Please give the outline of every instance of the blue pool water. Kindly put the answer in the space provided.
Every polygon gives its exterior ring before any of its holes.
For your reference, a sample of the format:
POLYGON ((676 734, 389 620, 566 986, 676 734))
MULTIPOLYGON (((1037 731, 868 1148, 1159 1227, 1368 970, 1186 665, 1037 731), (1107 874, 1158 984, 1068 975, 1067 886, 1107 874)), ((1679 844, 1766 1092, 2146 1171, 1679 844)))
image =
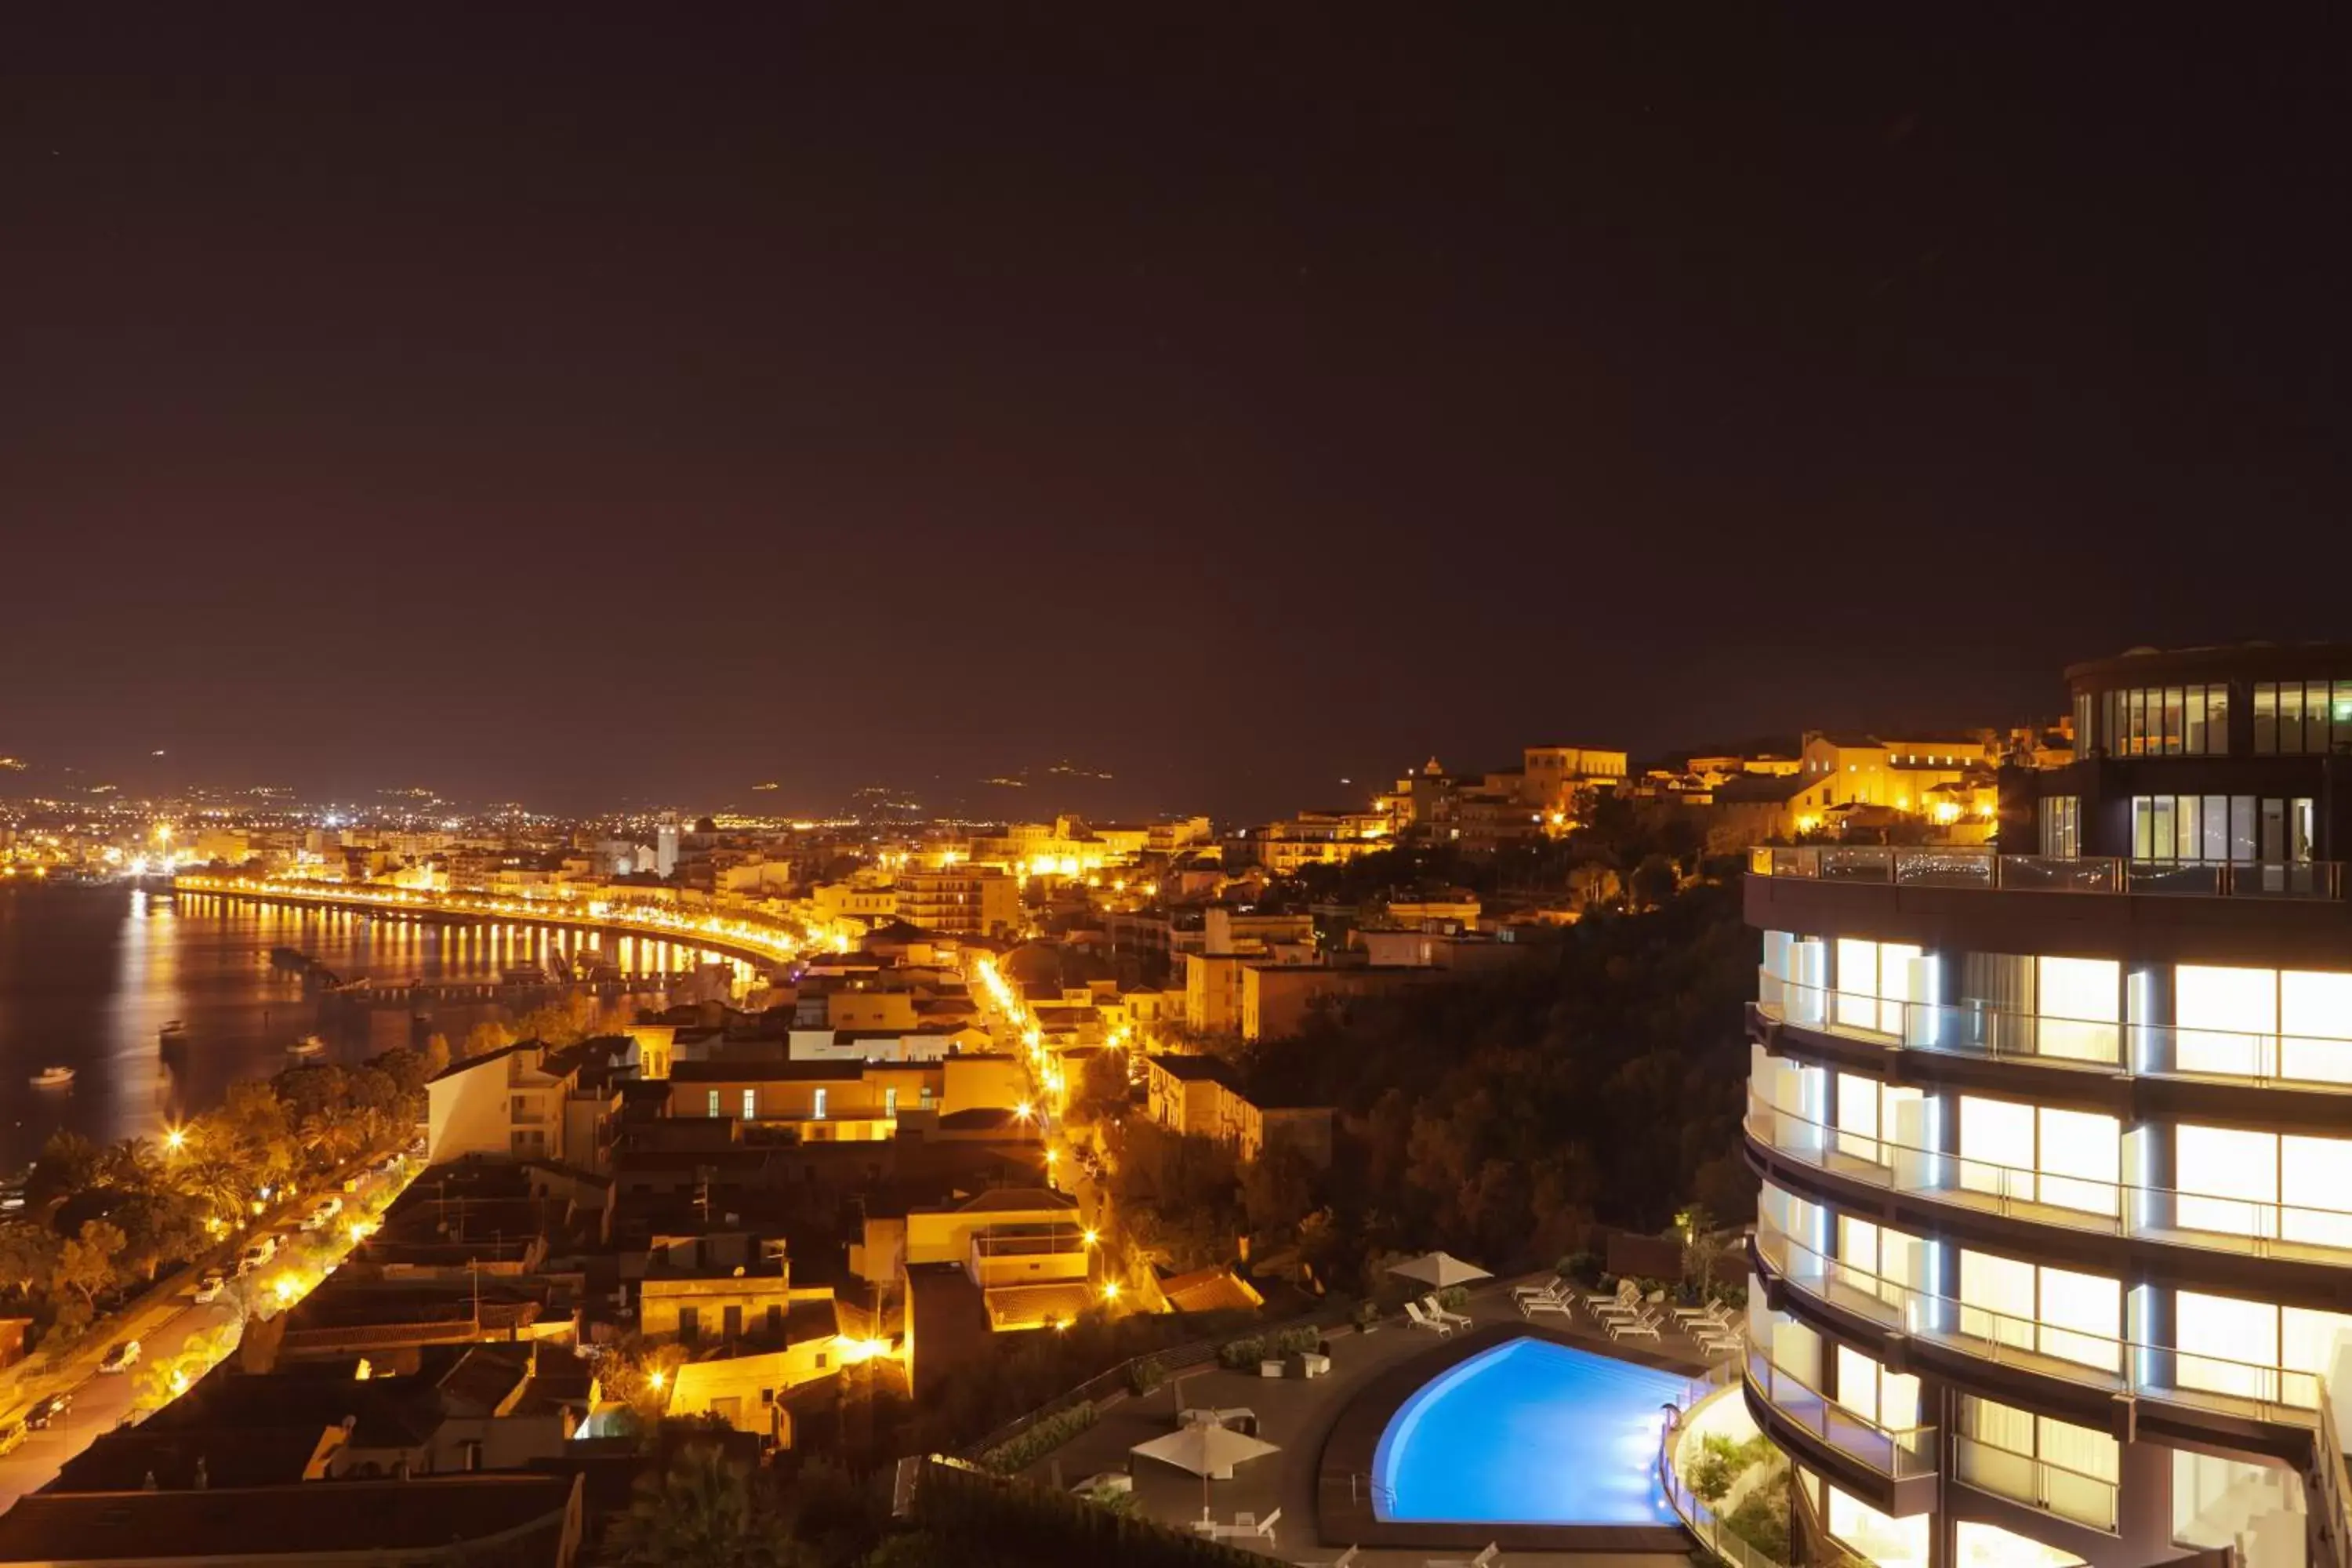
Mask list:
POLYGON ((1678 1401, 1685 1378, 1530 1337, 1506 1342, 1452 1367, 1417 1391, 1392 1416, 1375 1449, 1376 1516, 1391 1521, 1554 1524, 1671 1525, 1676 1519, 1657 1485, 1654 1465, 1664 1405, 1678 1401))

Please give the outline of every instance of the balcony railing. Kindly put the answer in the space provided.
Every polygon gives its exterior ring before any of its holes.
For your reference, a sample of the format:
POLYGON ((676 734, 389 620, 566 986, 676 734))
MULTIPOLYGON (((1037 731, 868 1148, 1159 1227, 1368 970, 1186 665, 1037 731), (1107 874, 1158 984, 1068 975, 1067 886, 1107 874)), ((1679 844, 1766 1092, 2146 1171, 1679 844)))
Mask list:
POLYGON ((1988 1161, 1844 1129, 1780 1108, 1751 1089, 1745 1125, 1750 1139, 1777 1153, 1834 1175, 1940 1204, 2055 1226, 2255 1256, 2352 1265, 2352 1211, 2099 1178, 1988 1161))
POLYGON ((1066 1228, 1046 1234, 975 1235, 971 1241, 974 1258, 1048 1256, 1066 1253, 1082 1254, 1087 1250, 1083 1232, 1076 1228, 1066 1228))
POLYGON ((1959 1433, 1954 1433, 1954 1479, 1979 1490, 2016 1500, 2055 1515, 2109 1532, 2116 1529, 2118 1483, 1959 1433))
POLYGON ((1759 1256, 1790 1287, 1832 1308, 1972 1357, 2109 1393, 2130 1392, 2152 1402, 2301 1427, 2313 1426, 2322 1380, 2315 1373, 2179 1349, 2009 1313, 1932 1292, 1832 1259, 1767 1223, 1759 1226, 1756 1237, 1759 1256))
POLYGON ((1738 1376, 1728 1363, 1719 1363, 1706 1375, 1687 1384, 1680 1402, 1680 1419, 1662 1430, 1654 1468, 1660 1487, 1685 1528, 1717 1561, 1729 1568, 1784 1568, 1780 1561, 1735 1534, 1706 1501, 1692 1492, 1682 1474, 1682 1447, 1692 1439, 1693 1428, 1701 1408, 1715 1399, 1731 1396, 1733 1381, 1738 1376))
POLYGON ((2063 1018, 2017 1012, 1978 1001, 1939 1004, 1904 1001, 1796 984, 1760 970, 1758 1006, 1775 1022, 1903 1048, 2193 1080, 2352 1090, 2352 1039, 2063 1018))
POLYGON ((1747 1385, 1776 1413, 1874 1470, 1893 1479, 1936 1474, 1937 1467, 1937 1435, 1935 1427, 1886 1427, 1814 1389, 1793 1373, 1773 1363, 1761 1347, 1750 1345, 1745 1362, 1747 1385))
POLYGON ((2108 894, 2305 900, 2342 900, 2344 863, 2332 861, 2244 862, 2165 859, 2142 861, 2104 857, 2070 858, 2007 854, 1978 847, 1854 846, 1759 847, 1749 850, 1749 873, 1760 877, 1917 887, 2108 894))

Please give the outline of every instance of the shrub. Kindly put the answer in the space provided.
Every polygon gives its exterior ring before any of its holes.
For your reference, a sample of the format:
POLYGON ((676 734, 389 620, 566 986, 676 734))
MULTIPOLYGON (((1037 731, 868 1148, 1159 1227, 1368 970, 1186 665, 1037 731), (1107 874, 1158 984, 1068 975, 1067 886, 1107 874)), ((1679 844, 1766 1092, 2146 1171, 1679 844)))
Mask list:
POLYGON ((1459 1311, 1466 1306, 1469 1299, 1469 1291, 1465 1286, 1456 1285, 1444 1288, 1434 1293, 1439 1306, 1445 1310, 1459 1311))
POLYGON ((1286 1355, 1316 1350, 1321 1339, 1320 1331, 1309 1324, 1283 1330, 1271 1333, 1249 1336, 1226 1342, 1216 1353, 1220 1364, 1230 1370, 1254 1371, 1263 1361, 1282 1359, 1286 1355))
POLYGON ((1353 1310, 1352 1320, 1360 1331, 1369 1330, 1379 1322, 1381 1315, 1377 1303, 1365 1300, 1353 1310))
POLYGON ((1138 1501, 1133 1492, 1107 1486, 1095 1488, 1081 1495, 1087 1502, 1117 1514, 1134 1514, 1138 1510, 1138 1501))
POLYGON ((1690 1466, 1685 1479, 1692 1492, 1711 1507, 1720 1502, 1729 1491, 1737 1476, 1727 1458, 1714 1451, 1711 1439, 1702 1457, 1690 1466))
POLYGON ((1218 1349, 1217 1357, 1220 1365, 1231 1370, 1254 1369, 1264 1358, 1265 1339, 1261 1336, 1250 1336, 1228 1342, 1218 1349))
POLYGON ((1788 1555, 1790 1537, 1789 1501, 1785 1487, 1760 1487, 1749 1492, 1724 1522, 1729 1531, 1774 1562, 1784 1562, 1788 1555))
POLYGON ((1139 1395, 1150 1394, 1166 1380, 1166 1364, 1160 1356, 1150 1355, 1131 1363, 1129 1369, 1130 1384, 1134 1393, 1139 1395))
POLYGON ((980 1468, 1000 1474, 1013 1475, 1042 1458, 1095 1424, 1097 1411, 1088 1401, 1041 1419, 1013 1437, 979 1456, 980 1468))
POLYGON ((1601 1258, 1591 1250, 1580 1250, 1560 1258, 1557 1271, 1586 1288, 1597 1287, 1602 1277, 1601 1258))

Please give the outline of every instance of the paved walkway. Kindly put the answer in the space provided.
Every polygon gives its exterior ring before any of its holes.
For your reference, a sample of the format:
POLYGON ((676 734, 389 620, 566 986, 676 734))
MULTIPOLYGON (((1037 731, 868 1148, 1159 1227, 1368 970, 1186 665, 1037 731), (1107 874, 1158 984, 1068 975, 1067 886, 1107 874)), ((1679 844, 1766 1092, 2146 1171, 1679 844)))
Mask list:
MULTIPOLYGON (((1238 1467, 1234 1479, 1209 1482, 1167 1465, 1135 1459, 1133 1487, 1141 1512, 1179 1528, 1201 1517, 1204 1500, 1216 1519, 1230 1521, 1238 1510, 1264 1518, 1280 1509, 1274 1542, 1238 1542, 1295 1563, 1328 1563, 1351 1543, 1318 1540, 1317 1492, 1323 1447, 1342 1408, 1374 1377, 1444 1344, 1435 1333, 1412 1327, 1401 1318, 1385 1321, 1370 1336, 1345 1332, 1330 1340, 1332 1368, 1325 1377, 1268 1379, 1214 1367, 1185 1374, 1179 1384, 1107 1405, 1095 1426, 1023 1474, 1026 1479, 1066 1489, 1098 1472, 1128 1473, 1131 1447, 1172 1431, 1179 1408, 1249 1408, 1258 1418, 1259 1435, 1283 1451, 1238 1467)), ((1681 1568, 1683 1555, 1518 1552, 1503 1553, 1507 1568, 1553 1563, 1585 1568, 1681 1568)), ((1479 1327, 1521 1323, 1507 1289, 1499 1285, 1473 1298, 1469 1312, 1479 1327)), ((1548 1314, 1534 1321, 1544 1331, 1606 1352, 1613 1347, 1587 1317, 1571 1320, 1548 1314)), ((1427 1549, 1367 1550, 1355 1560, 1368 1568, 1421 1564, 1432 1557, 1467 1557, 1472 1552, 1427 1549)), ((1671 1337, 1663 1352, 1696 1375, 1705 1368, 1696 1346, 1671 1337)))

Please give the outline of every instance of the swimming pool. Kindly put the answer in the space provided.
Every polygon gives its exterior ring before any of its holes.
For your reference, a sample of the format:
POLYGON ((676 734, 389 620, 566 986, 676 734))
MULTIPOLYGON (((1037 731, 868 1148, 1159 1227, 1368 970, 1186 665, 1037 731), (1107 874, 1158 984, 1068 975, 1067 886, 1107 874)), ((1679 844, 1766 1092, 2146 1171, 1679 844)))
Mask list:
POLYGON ((1654 1465, 1664 1405, 1676 1402, 1686 1382, 1680 1376, 1534 1338, 1517 1338, 1473 1356, 1433 1379, 1399 1407, 1383 1430, 1374 1455, 1375 1516, 1381 1521, 1549 1524, 1672 1525, 1676 1518, 1657 1485, 1654 1465))

